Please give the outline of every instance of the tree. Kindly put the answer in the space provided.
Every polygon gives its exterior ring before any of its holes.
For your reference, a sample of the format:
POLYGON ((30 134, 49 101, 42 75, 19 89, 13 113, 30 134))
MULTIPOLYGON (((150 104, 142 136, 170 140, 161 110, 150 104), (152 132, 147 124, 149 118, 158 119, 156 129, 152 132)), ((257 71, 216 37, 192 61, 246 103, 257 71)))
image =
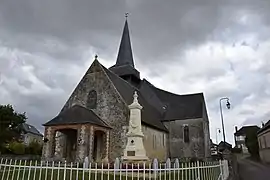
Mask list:
POLYGON ((245 140, 245 143, 251 156, 251 157, 258 158, 259 158, 259 148, 257 136, 257 132, 256 130, 252 130, 252 131, 247 132, 245 140))
POLYGON ((15 112, 15 111, 12 106, 12 105, 7 104, 9 105, 0 105, 0 144, 1 148, 5 143, 12 141, 10 140, 15 140, 19 138, 20 137, 21 129, 20 131, 19 125, 20 125, 25 122, 27 118, 26 117, 25 113, 21 113, 15 112))

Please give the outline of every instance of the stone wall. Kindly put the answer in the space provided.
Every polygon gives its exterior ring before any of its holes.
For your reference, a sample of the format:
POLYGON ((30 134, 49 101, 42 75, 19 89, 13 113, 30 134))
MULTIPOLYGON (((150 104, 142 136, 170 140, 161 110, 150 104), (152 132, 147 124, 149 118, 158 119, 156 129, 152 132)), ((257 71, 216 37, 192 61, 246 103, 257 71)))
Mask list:
POLYGON ((204 124, 204 121, 201 117, 197 119, 177 120, 164 122, 164 124, 167 128, 169 131, 168 150, 169 148, 169 157, 174 158, 195 157, 202 158, 207 157, 206 154, 206 147, 204 146, 209 146, 204 142, 208 142, 204 139, 209 137, 205 137, 205 132, 206 128, 204 124), (188 125, 189 129, 189 142, 184 142, 184 125, 188 125))
POLYGON ((92 109, 97 115, 109 125, 112 129, 110 132, 109 141, 110 139, 109 155, 109 159, 113 161, 116 157, 120 157, 123 155, 124 143, 122 139, 122 128, 128 124, 128 119, 127 119, 129 111, 127 106, 118 92, 102 68, 98 61, 94 61, 93 63, 71 95, 62 110, 64 110, 76 104, 87 108, 87 101, 88 93, 94 89, 97 93, 97 105, 95 109, 92 109))
POLYGON ((144 136, 143 142, 144 140, 144 145, 146 152, 147 156, 151 159, 157 158, 158 159, 165 162, 167 158, 167 133, 165 132, 160 131, 147 126, 142 125, 142 129, 144 136))
POLYGON ((209 122, 208 115, 206 107, 205 100, 203 100, 203 127, 204 135, 205 151, 205 157, 211 157, 211 149, 210 151, 211 147, 210 137, 209 122))

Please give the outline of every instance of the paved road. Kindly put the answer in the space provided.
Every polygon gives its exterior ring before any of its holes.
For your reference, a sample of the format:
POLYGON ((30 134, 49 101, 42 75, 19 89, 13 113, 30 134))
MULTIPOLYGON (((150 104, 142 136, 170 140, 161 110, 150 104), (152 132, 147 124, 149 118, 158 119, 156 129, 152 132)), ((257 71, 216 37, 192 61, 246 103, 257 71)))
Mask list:
POLYGON ((270 166, 267 166, 257 162, 252 161, 248 159, 243 159, 239 160, 239 172, 240 180, 270 180, 270 166))

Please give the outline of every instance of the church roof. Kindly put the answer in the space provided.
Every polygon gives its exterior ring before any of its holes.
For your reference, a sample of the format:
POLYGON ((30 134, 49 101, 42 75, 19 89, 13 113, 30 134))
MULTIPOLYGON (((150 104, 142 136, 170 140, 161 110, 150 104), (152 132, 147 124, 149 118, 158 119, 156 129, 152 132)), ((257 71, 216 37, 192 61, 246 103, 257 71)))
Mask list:
POLYGON ((73 124, 84 124, 88 123, 96 125, 105 127, 109 127, 106 123, 97 116, 93 111, 78 105, 75 105, 63 111, 57 116, 50 121, 43 125, 46 126, 60 125, 73 124))
POLYGON ((164 117, 163 120, 173 120, 190 119, 201 118, 203 114, 204 98, 203 93, 188 94, 182 95, 174 94, 152 86, 151 87, 157 96, 160 100, 165 106, 166 112, 164 117))
POLYGON ((109 68, 112 71, 116 74, 120 76, 131 75, 139 79, 140 77, 140 73, 135 68, 134 63, 132 50, 130 38, 128 24, 127 20, 126 19, 123 31, 119 49, 117 59, 116 64, 109 68))
POLYGON ((116 65, 117 66, 129 65, 134 68, 134 64, 132 51, 130 38, 128 24, 127 20, 126 19, 125 23, 122 36, 121 41, 117 58, 116 65))
MULTIPOLYGON (((145 112, 142 112, 142 116, 149 116, 149 119, 158 118, 161 121, 165 121, 187 119, 192 119, 199 118, 203 117, 203 113, 205 106, 203 93, 192 94, 184 95, 179 95, 168 92, 161 89, 157 88, 150 83, 146 80, 140 80, 139 75, 139 71, 136 70, 134 66, 134 60, 133 60, 131 44, 129 33, 128 24, 126 19, 119 50, 117 60, 115 65, 108 69, 104 68, 107 73, 121 95, 127 103, 131 102, 133 92, 135 88, 130 81, 129 83, 121 78, 119 77, 124 77, 126 75, 132 75, 138 78, 139 83, 135 83, 141 96, 142 101, 145 101, 146 106, 150 106, 145 108, 145 112), (152 113, 148 113, 149 109, 151 109, 152 113), (155 113, 156 117, 150 117, 154 115, 155 113)), ((154 124, 157 121, 149 120, 149 122, 153 121, 154 124)), ((156 125, 160 127, 162 126, 156 125)))
POLYGON ((139 98, 139 103, 143 106, 142 113, 142 122, 149 125, 157 128, 161 130, 167 130, 161 121, 180 120, 202 118, 203 116, 204 100, 203 93, 192 94, 184 95, 179 95, 168 92, 157 88, 151 84, 146 80, 142 80, 138 88, 134 86, 103 66, 102 66, 104 70, 124 100, 128 105, 132 103, 133 98, 133 94, 135 90, 138 92, 139 98))
POLYGON ((161 113, 148 103, 142 94, 139 89, 129 83, 108 69, 103 66, 102 66, 104 70, 108 76, 123 99, 126 103, 128 105, 132 103, 133 101, 133 97, 134 91, 137 91, 139 98, 138 96, 139 103, 143 106, 142 113, 142 123, 144 123, 155 128, 165 131, 167 131, 166 127, 165 127, 161 121, 162 117, 162 113, 161 113))

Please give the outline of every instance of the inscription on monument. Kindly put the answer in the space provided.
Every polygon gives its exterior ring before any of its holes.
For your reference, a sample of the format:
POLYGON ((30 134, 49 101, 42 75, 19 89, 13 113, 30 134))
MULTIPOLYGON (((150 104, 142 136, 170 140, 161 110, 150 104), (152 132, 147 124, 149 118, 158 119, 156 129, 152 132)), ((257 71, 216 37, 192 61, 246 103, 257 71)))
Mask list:
POLYGON ((127 156, 135 156, 135 151, 127 151, 127 156))

